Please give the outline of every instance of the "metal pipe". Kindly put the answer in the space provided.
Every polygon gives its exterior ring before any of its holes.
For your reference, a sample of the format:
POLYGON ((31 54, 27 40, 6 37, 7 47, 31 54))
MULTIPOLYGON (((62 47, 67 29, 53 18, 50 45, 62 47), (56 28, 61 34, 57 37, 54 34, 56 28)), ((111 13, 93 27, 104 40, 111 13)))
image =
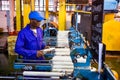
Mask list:
POLYGON ((13 80, 17 78, 13 76, 0 76, 0 79, 13 79, 13 80))
POLYGON ((53 57, 52 61, 67 61, 65 62, 69 61, 67 62, 72 62, 71 57, 69 56, 57 56, 53 57))
POLYGON ((36 65, 47 66, 48 64, 48 66, 52 64, 48 63, 22 63, 19 62, 14 64, 15 65, 36 65))
POLYGON ((54 60, 53 65, 73 65, 73 63, 71 62, 67 62, 59 61, 55 61, 54 60))
POLYGON ((43 72, 31 71, 24 71, 23 74, 23 76, 53 76, 57 77, 58 76, 62 76, 66 74, 63 72, 43 72))
POLYGON ((66 72, 70 74, 73 72, 73 69, 54 69, 51 71, 56 72, 66 72))
POLYGON ((74 69, 74 66, 73 65, 69 66, 71 65, 53 65, 53 67, 52 65, 53 69, 74 69))

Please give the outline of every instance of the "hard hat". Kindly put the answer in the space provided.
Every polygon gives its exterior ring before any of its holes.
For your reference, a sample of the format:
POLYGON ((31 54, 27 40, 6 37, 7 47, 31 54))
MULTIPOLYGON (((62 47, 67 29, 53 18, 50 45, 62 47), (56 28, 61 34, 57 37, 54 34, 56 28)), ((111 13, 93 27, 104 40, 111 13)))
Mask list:
POLYGON ((35 11, 31 11, 29 15, 29 19, 34 19, 38 21, 45 20, 45 18, 41 16, 39 12, 35 11))

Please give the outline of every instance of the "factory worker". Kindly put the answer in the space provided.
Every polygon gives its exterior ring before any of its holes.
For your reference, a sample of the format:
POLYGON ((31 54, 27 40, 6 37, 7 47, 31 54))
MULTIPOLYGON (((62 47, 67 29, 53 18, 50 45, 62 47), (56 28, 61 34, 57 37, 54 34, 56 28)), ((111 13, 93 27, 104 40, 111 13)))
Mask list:
POLYGON ((18 34, 18 35, 15 46, 15 52, 22 56, 23 56, 24 59, 33 59, 44 60, 44 58, 42 50, 48 47, 44 45, 46 44, 43 42, 43 32, 41 28, 39 26, 42 20, 46 20, 36 11, 31 11, 29 15, 29 17, 30 23, 26 25, 26 27, 21 30, 18 34))

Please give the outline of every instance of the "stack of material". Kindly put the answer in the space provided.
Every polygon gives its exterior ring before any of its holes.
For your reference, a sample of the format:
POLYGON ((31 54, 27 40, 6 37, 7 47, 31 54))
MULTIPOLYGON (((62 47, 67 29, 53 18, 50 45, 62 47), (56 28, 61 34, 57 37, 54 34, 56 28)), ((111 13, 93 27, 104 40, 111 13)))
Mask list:
MULTIPOLYGON (((70 75, 71 74, 72 74, 74 67, 72 61, 70 57, 70 49, 68 48, 52 48, 44 50, 45 52, 50 50, 54 50, 55 51, 55 55, 51 61, 50 59, 50 65, 51 63, 52 70, 48 71, 40 71, 34 70, 36 71, 31 70, 33 71, 23 71, 23 76, 30 76, 28 77, 33 79, 31 80, 35 80, 37 78, 41 78, 38 80, 62 80, 59 78, 63 77, 62 78, 70 75), (41 77, 42 75, 42 79, 41 77)), ((35 65, 41 67, 39 66, 44 66, 41 64, 42 65, 37 65, 40 63, 36 63, 35 65)), ((47 63, 45 63, 44 68, 47 68, 45 67, 49 64, 47 63)), ((30 63, 27 64, 30 65, 30 63)), ((46 52, 45 54, 47 54, 46 52)))
POLYGON ((69 45, 68 40, 69 42, 68 37, 68 32, 70 31, 58 31, 57 38, 57 47, 58 47, 60 48, 55 48, 55 55, 52 60, 53 62, 53 67, 52 71, 55 72, 65 72, 71 74, 72 73, 74 68, 71 57, 70 56, 70 52, 69 45))
POLYGON ((17 55, 14 51, 16 41, 17 37, 18 36, 10 36, 7 38, 8 46, 8 51, 9 55, 17 55))
POLYGON ((55 49, 53 50, 55 50, 54 57, 52 59, 52 63, 53 61, 52 66, 52 72, 64 72, 72 74, 70 73, 72 73, 74 68, 71 57, 70 56, 70 50, 68 40, 68 32, 70 31, 58 31, 57 38, 57 48, 50 48, 49 50, 55 49))
POLYGON ((68 32, 70 31, 58 31, 57 38, 57 47, 69 47, 68 38, 68 32))

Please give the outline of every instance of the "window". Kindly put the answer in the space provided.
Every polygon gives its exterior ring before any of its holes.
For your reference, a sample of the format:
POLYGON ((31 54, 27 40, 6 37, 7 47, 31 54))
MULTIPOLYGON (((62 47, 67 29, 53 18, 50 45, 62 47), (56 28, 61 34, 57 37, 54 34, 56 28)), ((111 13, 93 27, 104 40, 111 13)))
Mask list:
MULTIPOLYGON (((38 11, 46 11, 46 0, 35 0, 35 10, 38 11)), ((47 10, 52 11, 58 11, 59 9, 59 3, 57 1, 59 0, 47 0, 49 1, 48 4, 49 4, 48 7, 49 9, 47 10)), ((0 0, 0 10, 10 10, 10 3, 8 3, 12 0, 0 0)), ((23 11, 23 0, 21 0, 21 5, 23 11)), ((15 2, 14 1, 15 7, 15 11, 16 9, 16 0, 14 0, 15 2)))
POLYGON ((0 10, 10 10, 10 5, 9 0, 0 0, 0 10))
POLYGON ((45 11, 45 0, 35 0, 35 10, 38 11, 45 11))
MULTIPOLYGON (((38 11, 45 11, 46 9, 46 0, 35 0, 35 10, 38 11)), ((57 0, 56 1, 56 5, 55 2, 54 4, 55 0, 47 0, 49 1, 48 3, 49 5, 48 6, 49 10, 48 8, 49 11, 54 11, 56 8, 58 11, 58 5, 57 0)))

